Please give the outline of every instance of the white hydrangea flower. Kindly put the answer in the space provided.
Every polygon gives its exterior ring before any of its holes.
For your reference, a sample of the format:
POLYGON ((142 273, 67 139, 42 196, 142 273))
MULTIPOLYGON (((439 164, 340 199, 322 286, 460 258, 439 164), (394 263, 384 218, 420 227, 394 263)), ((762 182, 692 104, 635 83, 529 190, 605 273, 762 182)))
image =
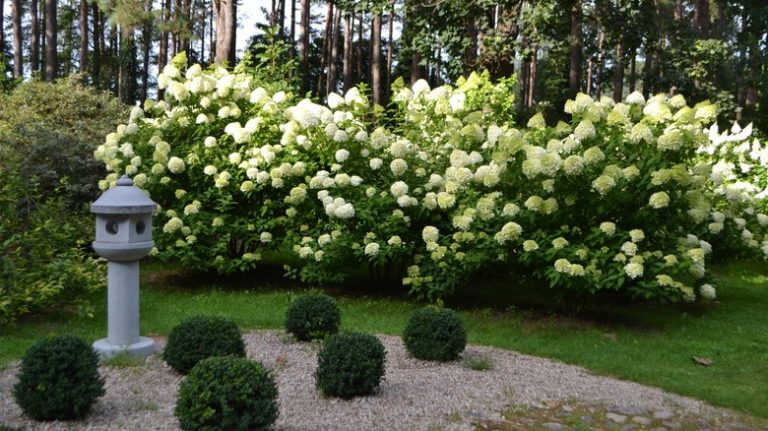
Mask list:
POLYGON ((649 205, 654 208, 657 209, 663 208, 668 206, 670 201, 670 197, 667 193, 662 191, 663 192, 657 192, 652 194, 649 199, 649 205))
POLYGON ((171 217, 166 223, 163 228, 163 232, 168 233, 173 233, 181 229, 184 225, 183 221, 177 217, 171 217))
POLYGON ((561 237, 558 237, 553 240, 552 239, 552 244, 555 249, 562 249, 567 246, 569 245, 569 243, 565 238, 561 237))
POLYGON ((495 234, 494 238, 499 244, 503 244, 509 241, 513 241, 517 239, 523 231, 522 227, 518 224, 514 222, 507 222, 500 231, 495 234))
POLYGON ((396 198, 398 198, 408 193, 409 189, 408 185, 402 181, 397 181, 391 185, 390 190, 391 194, 396 198))
POLYGON ((624 270, 627 276, 632 279, 636 279, 642 277, 644 272, 644 268, 642 264, 638 263, 630 262, 624 266, 624 270))
POLYGON ((378 255, 380 247, 378 243, 374 242, 373 242, 366 244, 364 251, 365 255, 373 257, 378 255))
POLYGON ((605 196, 607 192, 614 188, 616 184, 615 180, 611 177, 606 175, 601 175, 592 182, 592 188, 596 191, 602 196, 605 196))
POLYGON ((645 105, 646 100, 642 93, 638 92, 640 91, 635 91, 627 96, 626 101, 627 104, 632 105, 645 105))
POLYGON ((700 286, 699 291, 702 298, 706 300, 711 300, 709 301, 716 299, 716 290, 712 285, 708 284, 704 284, 700 286))
POLYGON ((369 167, 373 170, 377 170, 381 168, 383 164, 383 163, 382 159, 378 158, 374 158, 370 160, 369 161, 369 167))
POLYGON ((399 158, 394 160, 390 164, 390 170, 395 176, 399 176, 404 174, 408 170, 408 165, 406 161, 399 158))
POLYGON ((574 130, 574 136, 577 140, 581 141, 592 138, 596 136, 596 130, 592 122, 588 120, 582 120, 576 127, 574 130))
POLYGON ((633 242, 637 243, 642 241, 645 239, 645 235, 643 231, 640 229, 632 229, 634 230, 630 230, 629 234, 632 241, 633 242))
POLYGON ((587 165, 591 165, 599 162, 605 159, 604 153, 598 147, 594 146, 585 151, 584 156, 583 154, 584 161, 587 165))
POLYGON ((179 157, 173 156, 168 160, 167 167, 170 172, 177 174, 183 172, 185 169, 185 164, 183 160, 179 157))
POLYGON ((335 154, 335 158, 337 162, 342 163, 348 159, 350 155, 349 151, 345 149, 338 149, 335 154))
POLYGON ((611 222, 602 222, 599 227, 600 230, 607 235, 610 236, 614 235, 616 230, 616 226, 615 223, 611 222))
POLYGON ((633 242, 628 241, 624 243, 623 243, 620 249, 625 255, 629 256, 633 256, 637 253, 638 249, 637 245, 633 242))
POLYGON ((525 252, 530 252, 535 251, 539 249, 539 246, 537 242, 533 240, 525 240, 523 243, 523 248, 525 252))
POLYGON ((432 226, 425 226, 422 231, 422 238, 425 243, 437 242, 439 238, 439 231, 436 227, 432 226))

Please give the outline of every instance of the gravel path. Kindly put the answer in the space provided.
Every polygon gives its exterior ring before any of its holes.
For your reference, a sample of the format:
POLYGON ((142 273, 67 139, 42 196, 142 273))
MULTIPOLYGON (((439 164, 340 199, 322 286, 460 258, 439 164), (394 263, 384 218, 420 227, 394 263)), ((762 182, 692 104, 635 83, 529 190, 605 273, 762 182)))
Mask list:
MULTIPOLYGON (((732 417, 729 412, 709 406, 700 401, 667 393, 659 389, 592 374, 582 368, 500 349, 468 345, 462 361, 444 364, 423 362, 409 357, 397 336, 379 336, 388 352, 385 380, 376 396, 352 399, 348 401, 322 397, 315 388, 313 375, 319 344, 293 343, 284 333, 277 331, 256 331, 244 335, 249 357, 261 362, 275 373, 279 387, 280 416, 275 427, 276 431, 444 430, 474 430, 478 423, 504 421, 500 413, 512 407, 536 409, 575 401, 581 404, 601 405, 608 411, 630 417, 636 416, 673 418, 679 415, 691 415, 718 420, 732 417), (491 370, 474 371, 468 364, 479 361, 491 363, 491 370)), ((84 421, 39 423, 26 419, 13 401, 12 390, 17 370, 15 366, 0 372, 0 424, 37 430, 177 430, 178 425, 173 412, 180 377, 155 355, 149 358, 145 366, 120 368, 103 365, 101 372, 106 381, 106 395, 98 400, 84 421)), ((165 340, 158 339, 158 345, 161 349, 165 340)))

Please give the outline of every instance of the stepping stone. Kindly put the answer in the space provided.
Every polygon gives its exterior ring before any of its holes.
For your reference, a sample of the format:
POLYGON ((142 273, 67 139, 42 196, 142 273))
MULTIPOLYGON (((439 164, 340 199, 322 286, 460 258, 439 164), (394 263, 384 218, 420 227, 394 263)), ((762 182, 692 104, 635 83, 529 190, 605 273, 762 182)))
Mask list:
POLYGON ((548 422, 543 424, 543 427, 555 431, 559 431, 564 429, 564 427, 562 424, 555 422, 548 422))
POLYGON ((606 413, 606 418, 614 422, 618 423, 622 423, 626 421, 627 417, 623 415, 611 412, 606 413))
POLYGON ((670 411, 666 410, 662 410, 654 412, 654 418, 661 420, 666 420, 672 418, 674 415, 674 413, 670 411))
POLYGON ((632 421, 638 424, 646 426, 651 424, 652 420, 646 417, 642 416, 636 416, 632 418, 632 421))

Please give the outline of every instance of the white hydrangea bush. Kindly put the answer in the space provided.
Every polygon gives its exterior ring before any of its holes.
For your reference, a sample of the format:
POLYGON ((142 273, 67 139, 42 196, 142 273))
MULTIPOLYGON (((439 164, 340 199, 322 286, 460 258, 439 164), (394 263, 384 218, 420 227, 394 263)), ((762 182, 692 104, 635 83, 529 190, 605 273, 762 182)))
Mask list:
POLYGON ((745 132, 723 145, 711 127, 716 107, 705 103, 689 108, 681 97, 629 95, 625 104, 581 94, 564 107, 574 120, 549 127, 539 114, 522 127, 512 120, 513 97, 510 82, 491 84, 486 76, 474 75, 451 86, 432 88, 422 80, 410 88, 395 85, 391 111, 375 110, 357 88, 344 95, 331 94, 323 105, 259 88, 247 75, 192 66, 183 72, 174 62, 157 79, 166 92, 165 100, 134 109, 129 124, 118 127, 95 152, 111 172, 99 186, 107 189, 124 173, 163 206, 157 217, 157 256, 189 266, 226 272, 254 268, 266 249, 287 250, 303 263, 297 273, 305 280, 318 282, 339 281, 367 264, 374 275, 400 277, 415 295, 433 299, 450 293, 456 286, 486 271, 501 276, 524 272, 546 281, 554 288, 585 292, 616 290, 634 297, 692 301, 714 299, 717 295, 707 268, 714 250, 751 253, 768 252, 765 230, 762 155, 758 150, 740 151, 745 132), (721 163, 739 164, 731 159, 748 153, 756 178, 729 174, 721 163))

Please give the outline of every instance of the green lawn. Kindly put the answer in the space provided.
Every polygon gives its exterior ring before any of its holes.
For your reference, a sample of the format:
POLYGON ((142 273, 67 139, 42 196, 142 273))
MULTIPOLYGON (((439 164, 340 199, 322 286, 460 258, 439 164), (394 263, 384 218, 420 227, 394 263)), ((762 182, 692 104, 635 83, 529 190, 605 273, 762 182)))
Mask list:
MULTIPOLYGON (((581 365, 596 372, 655 386, 757 416, 768 417, 768 288, 768 265, 761 263, 735 263, 717 269, 719 302, 708 306, 689 306, 609 305, 586 307, 579 314, 533 311, 497 304, 493 307, 459 308, 457 299, 450 303, 460 309, 468 329, 470 342, 501 347, 581 365), (693 356, 710 358, 715 363, 708 367, 694 363, 693 356)), ((281 328, 285 310, 293 297, 302 291, 275 287, 267 280, 254 276, 218 283, 207 278, 174 276, 172 271, 156 267, 145 271, 142 287, 142 334, 166 334, 183 317, 201 313, 228 315, 244 328, 281 328)), ((97 314, 92 320, 51 314, 23 321, 12 327, 0 329, 0 366, 18 358, 40 336, 69 332, 93 340, 106 335, 103 297, 97 297, 97 314)), ((419 305, 408 301, 375 297, 337 295, 342 308, 344 329, 400 335, 410 314, 419 305)))

